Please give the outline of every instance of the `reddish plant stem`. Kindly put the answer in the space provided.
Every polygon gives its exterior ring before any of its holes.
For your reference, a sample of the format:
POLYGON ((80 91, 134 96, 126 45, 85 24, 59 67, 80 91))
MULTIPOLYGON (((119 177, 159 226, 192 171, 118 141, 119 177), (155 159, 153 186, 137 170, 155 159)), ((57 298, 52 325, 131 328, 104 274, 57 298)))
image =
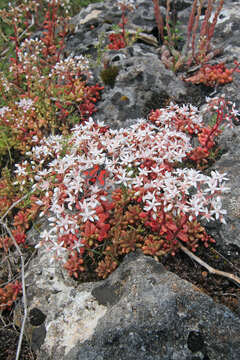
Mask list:
POLYGON ((154 13, 158 29, 160 36, 161 41, 164 42, 164 23, 162 15, 160 10, 159 1, 157 0, 152 0, 154 5, 154 13))
POLYGON ((207 39, 206 46, 206 54, 210 49, 210 42, 213 36, 215 28, 217 21, 218 18, 223 6, 224 2, 224 0, 220 0, 219 5, 215 13, 213 20, 208 29, 207 39))
POLYGON ((188 38, 187 43, 188 41, 188 48, 189 46, 191 35, 193 28, 195 17, 196 12, 197 8, 197 4, 198 0, 194 0, 192 6, 192 8, 188 23, 188 38))
POLYGON ((211 139, 211 138, 215 131, 217 131, 221 123, 222 123, 223 117, 224 106, 222 105, 221 104, 221 108, 217 110, 217 118, 216 122, 208 136, 205 143, 205 148, 209 149, 208 144, 211 139))
POLYGON ((167 0, 167 4, 166 19, 166 26, 168 38, 167 42, 170 47, 174 45, 172 40, 172 36, 170 26, 170 15, 169 17, 170 11, 170 6, 171 0, 167 0))
POLYGON ((200 0, 200 2, 197 9, 197 13, 195 17, 195 21, 192 32, 192 54, 190 59, 190 63, 194 60, 195 56, 195 47, 196 33, 198 28, 200 16, 201 16, 202 2, 202 0, 200 0))
POLYGON ((122 7, 122 13, 121 17, 122 23, 121 25, 122 29, 122 34, 125 47, 127 45, 126 42, 126 36, 125 25, 127 21, 127 19, 125 15, 125 11, 126 11, 124 7, 122 7))

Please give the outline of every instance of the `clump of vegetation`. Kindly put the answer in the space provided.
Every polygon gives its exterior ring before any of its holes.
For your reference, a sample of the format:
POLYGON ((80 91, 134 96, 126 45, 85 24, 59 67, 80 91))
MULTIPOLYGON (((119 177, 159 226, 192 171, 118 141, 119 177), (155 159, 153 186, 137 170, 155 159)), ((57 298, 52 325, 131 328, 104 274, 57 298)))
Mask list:
MULTIPOLYGON (((0 253, 5 256, 17 245, 25 248, 26 234, 37 214, 38 208, 34 203, 37 199, 33 193, 32 188, 34 181, 25 171, 21 171, 15 163, 26 158, 26 154, 45 136, 61 134, 65 134, 64 143, 66 143, 67 135, 71 127, 77 122, 86 121, 91 114, 96 111, 96 103, 100 97, 100 93, 103 87, 98 85, 88 85, 91 73, 87 59, 82 56, 63 58, 65 36, 69 33, 68 25, 70 9, 68 2, 50 1, 28 1, 23 2, 14 1, 13 3, 3 2, 0 10, 1 18, 0 22, 3 41, 0 43, 1 59, 0 88, 2 96, 0 100, 0 169, 1 173, 0 184, 0 200, 1 204, 0 215, 1 228, 0 253), (21 183, 16 183, 16 174, 21 175, 23 177, 21 183), (35 31, 39 31, 38 37, 33 38, 29 36, 35 31), (11 229, 5 226, 11 224, 11 229)), ((1 291, 1 310, 8 309, 20 292, 20 288, 17 283, 9 281, 1 291)), ((79 5, 83 6, 80 0, 79 5)))
POLYGON ((229 69, 227 68, 226 67, 224 63, 213 65, 206 64, 200 67, 200 68, 195 74, 188 78, 184 79, 186 82, 190 82, 194 84, 203 84, 207 86, 214 87, 218 85, 223 85, 227 83, 229 83, 233 81, 233 73, 236 72, 240 72, 240 64, 236 61, 234 61, 235 66, 234 67, 229 69))
POLYGON ((111 65, 107 65, 101 70, 100 75, 102 80, 105 85, 110 85, 108 86, 114 87, 115 82, 116 78, 119 73, 119 68, 116 66, 111 65))
POLYGON ((176 49, 174 40, 175 34, 171 29, 171 0, 166 0, 166 24, 167 36, 164 36, 164 20, 160 8, 158 0, 153 0, 155 17, 161 39, 164 46, 162 49, 162 60, 166 67, 176 72, 183 67, 189 67, 193 64, 204 64, 215 56, 220 51, 211 49, 211 42, 218 17, 223 7, 224 0, 219 0, 215 14, 211 23, 210 19, 213 13, 213 6, 215 1, 209 1, 205 13, 203 22, 200 25, 200 18, 203 7, 203 1, 193 0, 192 8, 188 23, 188 29, 187 42, 185 46, 183 46, 183 51, 181 52, 176 49), (200 33, 197 37, 197 32, 200 27, 200 33))
POLYGON ((15 56, 10 59, 9 74, 2 74, 0 88, 3 95, 1 101, 3 106, 0 113, 0 125, 2 129, 0 141, 0 161, 4 159, 12 150, 24 154, 44 136, 61 132, 66 134, 76 121, 84 121, 96 111, 95 104, 100 97, 100 91, 104 88, 97 84, 89 86, 88 81, 91 76, 87 59, 81 56, 63 59, 64 39, 68 31, 68 18, 64 18, 58 15, 58 4, 54 2, 48 4, 48 9, 43 23, 44 31, 39 39, 27 39, 21 42, 16 28, 14 39, 15 45, 15 56), (61 31, 58 30, 61 23, 61 31))
POLYGON ((44 230, 40 236, 41 240, 37 247, 43 246, 52 252, 53 259, 61 260, 71 276, 78 278, 82 272, 96 271, 99 276, 104 278, 115 269, 124 255, 139 248, 146 254, 158 257, 168 253, 175 255, 183 242, 193 253, 201 243, 207 247, 213 241, 200 224, 199 219, 212 220, 216 219, 224 223, 225 210, 222 208, 221 195, 229 190, 225 185, 226 175, 212 172, 210 176, 205 175, 199 170, 205 167, 211 150, 215 145, 215 138, 221 133, 220 125, 228 120, 230 126, 236 117, 234 106, 223 98, 209 101, 208 111, 216 111, 216 120, 212 127, 205 126, 197 109, 191 106, 180 107, 172 104, 167 109, 158 109, 150 114, 149 119, 153 124, 141 119, 131 128, 114 131, 100 123, 94 123, 90 118, 87 123, 76 125, 71 132, 66 149, 64 136, 52 136, 44 139, 28 153, 29 160, 17 165, 15 184, 20 187, 27 177, 28 183, 35 183, 34 192, 31 196, 31 202, 14 217, 14 223, 18 230, 23 232, 29 217, 34 214, 47 215, 51 224, 50 230, 44 230), (192 160, 199 169, 184 168, 184 161, 192 160), (198 136, 199 146, 192 148, 191 139, 198 136))

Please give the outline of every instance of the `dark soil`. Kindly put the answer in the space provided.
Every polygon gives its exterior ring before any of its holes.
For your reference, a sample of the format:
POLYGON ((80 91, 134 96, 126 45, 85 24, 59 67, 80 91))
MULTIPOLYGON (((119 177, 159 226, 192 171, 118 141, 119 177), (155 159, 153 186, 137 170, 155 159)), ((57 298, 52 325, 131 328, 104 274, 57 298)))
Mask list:
MULTIPOLYGON (((168 270, 176 274, 181 278, 190 282, 199 288, 203 292, 212 298, 216 303, 220 303, 228 307, 233 312, 240 317, 240 286, 229 280, 227 278, 211 274, 203 267, 197 263, 180 250, 174 257, 169 255, 161 259, 161 261, 166 268, 168 270)), ((232 246, 228 246, 224 249, 220 249, 216 245, 209 248, 200 247, 195 254, 213 268, 234 274, 240 278, 240 259, 238 250, 232 246)))
MULTIPOLYGON (((4 327, 1 320, 0 321, 0 360, 15 360, 17 349, 20 331, 19 331, 12 326, 10 327, 4 327)), ((35 360, 36 356, 32 351, 28 343, 25 338, 22 343, 21 349, 21 353, 19 359, 22 360, 35 360)), ((9 323, 8 315, 6 314, 5 313, 4 317, 9 323)))

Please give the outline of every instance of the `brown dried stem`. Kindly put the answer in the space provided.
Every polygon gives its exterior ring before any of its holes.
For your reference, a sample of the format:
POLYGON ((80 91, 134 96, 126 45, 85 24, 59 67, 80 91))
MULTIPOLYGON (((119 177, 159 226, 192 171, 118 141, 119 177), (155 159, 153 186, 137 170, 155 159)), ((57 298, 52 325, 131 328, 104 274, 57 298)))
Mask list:
POLYGON ((202 4, 203 4, 202 0, 200 0, 200 2, 197 9, 197 13, 194 20, 195 23, 194 24, 192 32, 192 55, 190 61, 194 60, 195 56, 195 49, 196 33, 198 28, 200 16, 201 16, 202 4))
POLYGON ((160 36, 162 42, 164 42, 164 23, 160 8, 158 0, 152 0, 154 5, 154 13, 158 29, 160 36))
POLYGON ((180 245, 180 249, 191 258, 194 260, 209 271, 209 273, 221 276, 227 278, 232 281, 236 283, 240 286, 240 278, 237 276, 233 274, 219 270, 216 269, 212 267, 202 260, 197 256, 194 254, 184 246, 181 243, 180 245))
POLYGON ((192 8, 188 23, 188 44, 189 44, 191 36, 191 35, 193 28, 195 17, 197 6, 197 4, 198 0, 194 0, 192 6, 192 8))
POLYGON ((220 0, 218 8, 216 10, 213 20, 208 29, 207 40, 206 47, 206 51, 209 51, 210 42, 213 36, 215 28, 218 18, 223 6, 224 2, 224 0, 220 0))
POLYGON ((171 31, 170 26, 170 6, 171 0, 167 0, 167 4, 166 19, 166 26, 168 39, 167 40, 169 46, 172 47, 173 47, 174 44, 173 44, 171 31))
POLYGON ((25 199, 27 195, 25 195, 20 199, 12 204, 11 206, 0 219, 0 225, 2 225, 5 229, 9 235, 13 243, 14 244, 19 255, 21 260, 21 275, 22 289, 23 299, 24 313, 18 344, 15 360, 18 360, 20 356, 21 349, 24 332, 27 315, 28 311, 27 310, 27 298, 26 294, 25 277, 25 269, 24 258, 19 246, 16 241, 10 229, 6 223, 3 220, 7 215, 11 209, 24 199, 25 199))
POLYGON ((21 348, 24 332, 27 315, 27 300, 26 293, 25 280, 24 261, 23 255, 11 231, 8 227, 7 224, 1 221, 0 220, 0 224, 5 228, 14 244, 21 259, 21 274, 22 288, 23 298, 24 314, 21 329, 18 344, 17 351, 16 355, 15 360, 18 360, 20 356, 21 348))

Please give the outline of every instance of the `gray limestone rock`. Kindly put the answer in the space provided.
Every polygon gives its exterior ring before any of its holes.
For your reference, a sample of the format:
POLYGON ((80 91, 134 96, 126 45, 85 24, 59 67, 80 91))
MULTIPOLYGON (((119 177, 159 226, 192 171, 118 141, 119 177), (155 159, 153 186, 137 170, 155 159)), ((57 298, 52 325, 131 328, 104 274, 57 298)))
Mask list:
POLYGON ((33 347, 37 350, 38 360, 83 360, 103 359, 156 360, 185 359, 238 360, 240 349, 240 340, 239 336, 240 326, 239 318, 224 306, 215 304, 212 299, 202 293, 199 289, 165 269, 161 264, 139 252, 128 255, 116 271, 103 281, 78 285, 64 282, 64 274, 61 279, 60 272, 56 269, 55 278, 50 285, 47 270, 50 265, 45 255, 44 269, 40 275, 36 270, 37 264, 33 267, 29 275, 35 284, 33 292, 28 292, 31 308, 30 313, 39 315, 30 317, 30 326, 26 327, 31 335, 33 347))
POLYGON ((105 315, 99 320, 92 338, 74 347, 63 360, 105 360, 109 359, 120 360, 153 360, 188 359, 235 360, 239 359, 240 347, 240 340, 239 336, 240 326, 239 319, 232 314, 226 307, 214 304, 212 300, 186 281, 180 279, 175 275, 166 271, 161 264, 156 263, 154 259, 142 255, 132 254, 127 256, 121 266, 106 280, 94 286, 92 294, 98 303, 107 308, 105 315))
POLYGON ((225 173, 229 180, 225 183, 230 189, 230 193, 224 195, 223 198, 224 209, 227 209, 226 223, 218 227, 217 241, 226 245, 232 244, 237 245, 240 251, 240 126, 231 129, 225 129, 219 140, 219 145, 225 152, 212 168, 222 173, 225 173))
POLYGON ((125 49, 110 57, 111 63, 119 68, 119 73, 116 78, 114 88, 106 86, 102 96, 102 100, 98 105, 98 111, 93 117, 104 122, 114 128, 118 128, 127 126, 126 121, 130 119, 145 118, 153 108, 161 107, 162 102, 164 98, 172 98, 177 100, 187 94, 184 87, 184 83, 176 77, 174 73, 166 69, 156 54, 143 52, 140 46, 134 45, 133 47, 125 49))

